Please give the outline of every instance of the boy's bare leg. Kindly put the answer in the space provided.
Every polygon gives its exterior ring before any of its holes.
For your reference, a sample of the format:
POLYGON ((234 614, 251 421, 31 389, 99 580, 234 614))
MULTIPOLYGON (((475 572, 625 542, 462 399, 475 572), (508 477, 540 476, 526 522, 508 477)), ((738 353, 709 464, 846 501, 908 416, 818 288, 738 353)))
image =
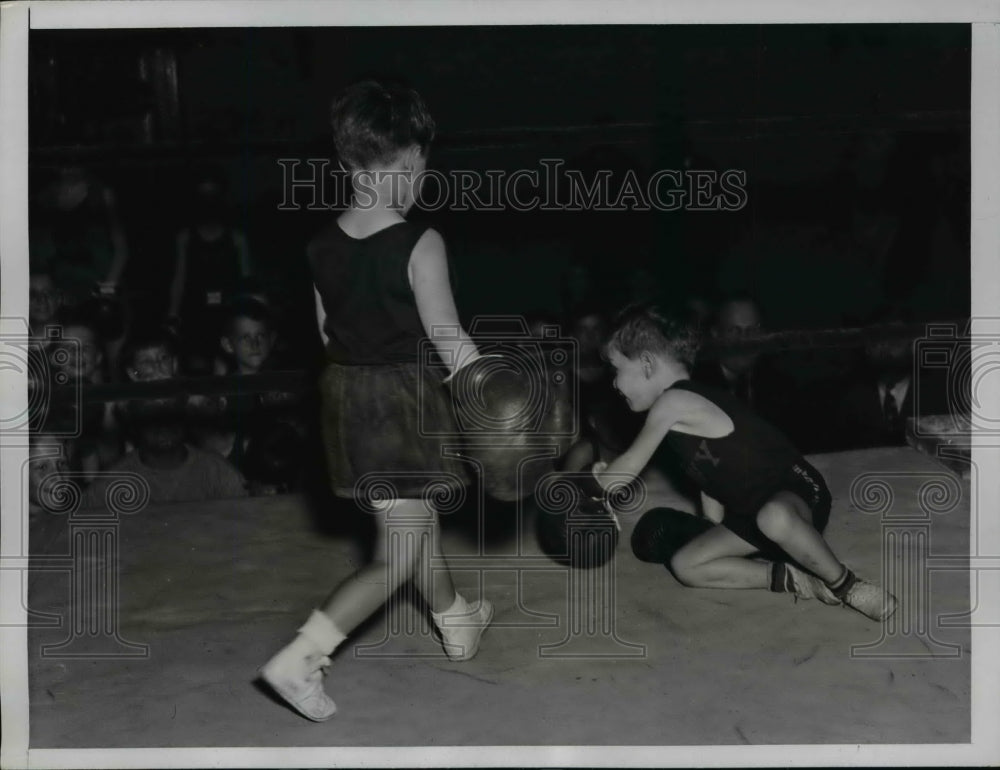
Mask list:
POLYGON ((440 546, 440 529, 437 512, 434 512, 430 538, 424 542, 413 575, 414 584, 427 602, 433 612, 440 613, 449 609, 455 601, 456 593, 451 574, 440 546), (432 561, 435 554, 438 554, 437 562, 446 568, 436 571, 432 570, 432 561))
POLYGON ((675 553, 670 562, 670 569, 680 582, 691 587, 734 588, 740 589, 767 588, 770 582, 770 564, 746 558, 758 549, 720 524, 696 537, 675 553))
POLYGON ((423 527, 415 527, 412 534, 398 523, 392 524, 392 530, 400 536, 389 541, 390 522, 408 517, 418 520, 428 515, 421 500, 396 500, 388 512, 376 514, 379 519, 372 562, 356 571, 333 590, 321 607, 321 611, 345 634, 349 634, 383 605, 399 587, 413 576, 421 555, 422 539, 425 531, 423 527))
POLYGON ((810 508, 799 496, 789 491, 781 491, 765 504, 757 515, 757 524, 763 534, 777 544, 797 562, 827 583, 833 583, 842 577, 846 568, 836 557, 820 533, 813 527, 810 508))

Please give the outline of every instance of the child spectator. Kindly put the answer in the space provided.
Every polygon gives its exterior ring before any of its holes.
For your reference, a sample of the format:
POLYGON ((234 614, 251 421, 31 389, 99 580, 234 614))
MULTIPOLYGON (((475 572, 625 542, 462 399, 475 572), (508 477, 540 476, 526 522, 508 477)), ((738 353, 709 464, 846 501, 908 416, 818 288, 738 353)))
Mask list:
POLYGON ((129 256, 124 229, 118 216, 115 196, 111 189, 82 167, 68 166, 59 169, 54 180, 42 189, 37 199, 37 207, 32 216, 31 259, 33 268, 50 273, 54 281, 64 292, 67 304, 77 304, 90 297, 97 286, 116 287, 121 283, 129 256))
MULTIPOLYGON (((278 392, 233 393, 204 408, 207 417, 196 430, 199 446, 218 452, 232 461, 247 477, 254 494, 271 494, 294 486, 301 457, 301 442, 307 433, 301 415, 301 403, 296 394, 278 392), (272 448, 281 446, 289 453, 287 457, 277 458, 272 448), (288 440, 288 436, 300 436, 300 441, 288 440)), ((220 343, 226 357, 217 361, 217 373, 244 376, 251 376, 273 368, 276 336, 269 307, 253 297, 245 296, 237 299, 229 306, 220 343)))
MULTIPOLYGON (((89 302, 75 309, 64 308, 59 317, 62 335, 61 340, 49 346, 50 369, 54 376, 55 392, 65 388, 81 389, 89 385, 101 384, 107 380, 103 342, 99 334, 95 308, 89 302)), ((80 470, 88 481, 92 480, 98 471, 107 469, 123 455, 123 444, 113 402, 96 402, 82 401, 79 422, 80 436, 75 440, 74 453, 80 470)))
POLYGON ((30 260, 35 270, 48 272, 60 290, 63 304, 73 306, 92 300, 100 303, 103 308, 101 326, 108 360, 113 365, 117 362, 130 320, 129 308, 120 300, 120 292, 129 258, 129 249, 124 227, 118 214, 116 198, 112 190, 87 169, 76 165, 60 168, 51 183, 42 188, 31 215, 30 260))
POLYGON ((33 515, 46 512, 61 511, 60 496, 56 489, 61 477, 69 468, 71 447, 69 443, 63 439, 39 434, 30 440, 29 455, 28 486, 29 513, 33 515))
MULTIPOLYGON (((151 503, 163 503, 243 497, 248 493, 242 476, 229 462, 215 454, 189 445, 185 440, 185 418, 188 412, 185 395, 181 395, 130 401, 121 409, 134 443, 134 449, 108 470, 112 472, 134 472, 143 477, 149 486, 151 503)), ((132 382, 146 382, 170 379, 176 376, 178 363, 172 337, 164 330, 151 330, 131 340, 126 346, 123 357, 126 365, 126 374, 132 382)), ((106 483, 99 480, 90 487, 84 497, 84 505, 102 506, 106 483)))
POLYGON ((33 337, 39 338, 44 335, 45 327, 56 323, 56 317, 62 305, 62 294, 57 287, 50 272, 44 271, 30 273, 29 282, 29 326, 33 337))
POLYGON ((192 355, 191 370, 206 373, 210 371, 215 354, 224 303, 232 299, 240 283, 252 273, 247 240, 243 232, 232 223, 226 199, 226 184, 221 174, 210 171, 199 176, 195 188, 191 223, 176 235, 174 270, 167 315, 179 323, 186 351, 192 355))
POLYGON ((247 375, 254 374, 267 369, 277 336, 273 326, 271 313, 267 305, 252 297, 241 297, 232 303, 224 320, 220 345, 225 357, 220 363, 216 373, 247 375))

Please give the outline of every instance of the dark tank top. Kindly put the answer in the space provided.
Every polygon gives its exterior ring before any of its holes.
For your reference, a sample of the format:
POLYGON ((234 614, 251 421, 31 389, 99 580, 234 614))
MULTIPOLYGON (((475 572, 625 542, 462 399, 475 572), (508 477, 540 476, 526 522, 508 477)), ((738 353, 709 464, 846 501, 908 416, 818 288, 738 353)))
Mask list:
POLYGON ((70 211, 49 207, 37 211, 37 221, 32 225, 37 228, 38 236, 32 244, 32 257, 50 269, 58 287, 76 301, 90 294, 96 282, 104 280, 114 260, 114 246, 112 238, 112 216, 104 197, 104 186, 92 181, 84 199, 70 211))
POLYGON ((667 433, 663 442, 685 472, 705 494, 721 503, 727 510, 734 513, 745 512, 755 513, 774 493, 792 466, 802 460, 800 453, 782 433, 754 413, 736 397, 721 389, 687 380, 674 383, 671 389, 688 391, 700 395, 713 403, 728 415, 734 426, 732 433, 720 438, 707 438, 672 430, 667 433))
POLYGON ((227 227, 215 241, 204 240, 199 233, 197 227, 191 227, 187 253, 186 276, 184 299, 186 305, 202 308, 206 306, 219 305, 228 298, 238 285, 242 274, 242 267, 239 254, 234 241, 234 231, 227 227))
POLYGON ((327 348, 328 360, 343 364, 377 364, 418 362, 419 344, 425 335, 408 277, 408 265, 413 248, 428 227, 401 221, 360 240, 349 236, 335 223, 309 243, 308 256, 314 282, 321 298, 326 316, 324 330, 329 340, 327 348))

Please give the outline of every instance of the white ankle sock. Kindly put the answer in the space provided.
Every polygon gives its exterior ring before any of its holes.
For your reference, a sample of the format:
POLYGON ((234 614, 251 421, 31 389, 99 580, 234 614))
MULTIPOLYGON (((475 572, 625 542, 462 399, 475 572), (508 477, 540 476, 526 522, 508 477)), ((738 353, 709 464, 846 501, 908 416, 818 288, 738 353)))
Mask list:
POLYGON ((314 610, 308 620, 298 631, 299 635, 313 644, 323 655, 329 655, 346 639, 346 635, 342 632, 326 614, 318 610, 314 610))
POLYGON ((436 624, 440 626, 443 618, 450 616, 460 616, 470 614, 471 610, 468 603, 464 597, 456 591, 454 601, 449 609, 440 613, 430 612, 436 624))

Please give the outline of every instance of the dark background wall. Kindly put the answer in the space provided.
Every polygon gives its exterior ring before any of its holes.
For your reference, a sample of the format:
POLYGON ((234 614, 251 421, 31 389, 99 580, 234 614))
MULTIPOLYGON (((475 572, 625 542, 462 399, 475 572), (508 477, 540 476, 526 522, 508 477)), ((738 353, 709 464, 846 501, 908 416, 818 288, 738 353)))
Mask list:
POLYGON ((190 173, 205 162, 219 163, 230 177, 233 204, 266 280, 294 314, 312 311, 303 253, 306 240, 332 216, 327 212, 277 210, 283 194, 280 160, 331 157, 326 114, 332 94, 363 76, 403 78, 423 93, 440 127, 431 165, 440 169, 537 168, 540 158, 563 158, 569 166, 646 173, 662 168, 743 169, 747 174, 748 205, 739 212, 428 213, 450 242, 463 314, 558 309, 562 276, 573 261, 590 263, 604 286, 625 296, 630 268, 646 267, 668 302, 744 289, 760 295, 772 326, 840 325, 870 318, 891 297, 901 298, 919 319, 968 313, 969 27, 957 25, 827 26, 754 26, 263 29, 34 32, 31 39, 31 110, 32 191, 61 163, 84 162, 117 190, 133 252, 127 283, 154 308, 169 274, 173 233, 185 218, 190 173), (894 254, 875 266, 849 235, 879 217, 896 222, 894 254))

